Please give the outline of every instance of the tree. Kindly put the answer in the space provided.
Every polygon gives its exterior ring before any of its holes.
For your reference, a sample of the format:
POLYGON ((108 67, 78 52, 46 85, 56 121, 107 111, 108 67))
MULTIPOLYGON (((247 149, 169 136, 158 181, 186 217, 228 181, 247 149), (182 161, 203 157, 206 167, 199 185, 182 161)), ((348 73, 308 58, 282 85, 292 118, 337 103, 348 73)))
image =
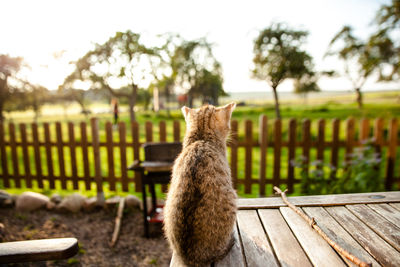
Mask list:
POLYGON ((254 55, 253 62, 255 67, 252 69, 253 77, 257 79, 267 81, 273 90, 275 105, 276 117, 280 119, 279 98, 278 100, 277 88, 284 80, 292 78, 297 79, 311 72, 312 67, 312 59, 310 55, 301 49, 308 34, 306 31, 294 30, 281 23, 276 23, 261 31, 255 40, 253 49, 254 55))
POLYGON ((139 83, 145 80, 153 80, 156 75, 160 75, 160 67, 162 63, 160 57, 157 53, 158 50, 154 48, 149 48, 142 42, 140 34, 129 31, 123 32, 118 32, 103 44, 99 44, 76 62, 76 68, 74 72, 66 78, 64 85, 68 85, 78 80, 86 81, 91 83, 91 88, 105 89, 115 97, 124 98, 128 99, 130 118, 131 121, 136 121, 134 107, 136 104, 138 95, 139 83), (122 92, 116 88, 129 87, 129 92, 122 92))
POLYGON ((296 94, 300 94, 303 96, 305 104, 307 101, 307 97, 308 93, 315 92, 319 92, 320 88, 317 83, 318 80, 317 75, 313 74, 314 75, 305 75, 299 79, 294 80, 294 91, 296 94))
POLYGON ((11 95, 18 90, 13 86, 9 86, 9 78, 16 78, 17 73, 22 65, 22 58, 18 57, 11 57, 7 55, 0 55, 0 122, 2 122, 4 117, 3 114, 6 102, 10 100, 11 95))
POLYGON ((218 96, 224 93, 222 86, 222 69, 220 64, 214 56, 212 52, 212 46, 206 39, 202 38, 200 39, 188 41, 184 40, 176 46, 171 57, 172 78, 175 80, 175 84, 187 90, 189 98, 187 103, 191 108, 193 105, 193 99, 202 95, 204 99, 208 96, 212 97, 215 104, 218 103, 218 96))
POLYGON ((398 80, 400 77, 400 41, 399 37, 400 31, 400 0, 392 0, 392 3, 388 5, 383 5, 378 11, 373 23, 376 27, 376 31, 370 37, 367 43, 370 50, 377 54, 378 62, 377 62, 379 70, 379 81, 387 81, 398 80))
POLYGON ((353 35, 353 29, 349 26, 344 26, 333 38, 330 42, 326 56, 336 56, 344 62, 344 68, 345 74, 352 84, 357 96, 356 100, 359 108, 361 109, 363 103, 361 90, 367 80, 374 72, 377 68, 380 56, 364 42, 353 35), (333 47, 339 43, 339 48, 336 49, 333 47))

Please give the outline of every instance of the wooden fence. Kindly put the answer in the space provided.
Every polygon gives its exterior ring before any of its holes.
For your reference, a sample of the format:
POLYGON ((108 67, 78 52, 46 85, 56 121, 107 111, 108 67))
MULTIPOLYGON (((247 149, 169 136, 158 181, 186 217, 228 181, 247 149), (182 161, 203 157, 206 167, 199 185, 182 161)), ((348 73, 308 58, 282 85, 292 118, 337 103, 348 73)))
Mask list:
MULTIPOLYGON (((113 132, 113 126, 109 121, 104 124, 105 136, 99 137, 99 121, 93 117, 90 124, 90 137, 88 133, 88 125, 82 121, 79 126, 79 137, 75 136, 76 126, 72 123, 67 123, 67 135, 64 135, 61 122, 55 123, 55 136, 51 131, 50 123, 43 123, 42 129, 35 123, 31 124, 29 134, 26 124, 19 124, 19 138, 17 138, 16 124, 8 123, 8 132, 4 125, 0 124, 0 151, 1 163, 0 180, 5 188, 14 187, 18 188, 25 187, 30 188, 35 185, 40 188, 56 189, 56 181, 62 189, 71 189, 75 190, 84 185, 86 190, 91 190, 94 183, 97 191, 102 191, 105 183, 111 191, 124 191, 133 190, 140 191, 140 176, 127 171, 129 162, 142 157, 141 143, 146 142, 167 142, 167 125, 165 121, 161 121, 158 126, 159 138, 153 139, 153 122, 145 122, 144 127, 144 140, 140 143, 140 125, 134 122, 128 125, 120 121, 116 138, 113 132), (130 130, 130 137, 126 132, 130 130)), ((248 194, 253 193, 253 185, 258 185, 258 194, 262 196, 271 194, 271 185, 285 185, 293 193, 294 185, 299 182, 294 166, 290 162, 301 154, 309 165, 311 159, 326 161, 336 168, 340 163, 340 150, 344 150, 344 160, 348 160, 348 155, 352 153, 354 147, 362 145, 363 141, 373 138, 373 142, 377 152, 382 154, 385 160, 382 165, 385 169, 385 189, 392 190, 396 182, 400 188, 400 178, 395 177, 396 156, 398 144, 398 119, 390 119, 386 128, 384 119, 376 119, 372 128, 368 119, 363 119, 356 123, 354 119, 345 120, 345 135, 341 134, 341 122, 337 119, 332 120, 329 131, 331 138, 326 138, 326 120, 318 120, 316 134, 312 134, 310 119, 299 122, 294 119, 290 119, 284 135, 281 119, 268 123, 268 117, 262 115, 258 124, 258 139, 253 138, 253 122, 249 120, 244 122, 244 134, 238 135, 239 125, 237 121, 231 121, 232 137, 229 143, 228 152, 232 174, 232 178, 235 188, 243 188, 243 193, 248 194)), ((181 141, 180 121, 173 121, 172 141, 181 141)))

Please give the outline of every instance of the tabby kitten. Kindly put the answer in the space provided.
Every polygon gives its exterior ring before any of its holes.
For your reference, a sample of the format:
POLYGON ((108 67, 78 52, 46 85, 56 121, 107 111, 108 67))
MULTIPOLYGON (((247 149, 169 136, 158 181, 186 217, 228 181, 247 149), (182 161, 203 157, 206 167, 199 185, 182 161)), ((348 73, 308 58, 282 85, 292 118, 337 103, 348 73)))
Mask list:
POLYGON ((235 107, 235 102, 222 107, 217 108, 211 105, 206 105, 199 109, 181 108, 187 125, 182 151, 176 160, 173 169, 171 183, 166 202, 164 213, 164 232, 175 255, 181 263, 190 266, 202 266, 223 258, 230 250, 234 242, 232 233, 236 217, 236 193, 232 186, 230 169, 226 157, 226 140, 229 134, 231 114, 235 107))

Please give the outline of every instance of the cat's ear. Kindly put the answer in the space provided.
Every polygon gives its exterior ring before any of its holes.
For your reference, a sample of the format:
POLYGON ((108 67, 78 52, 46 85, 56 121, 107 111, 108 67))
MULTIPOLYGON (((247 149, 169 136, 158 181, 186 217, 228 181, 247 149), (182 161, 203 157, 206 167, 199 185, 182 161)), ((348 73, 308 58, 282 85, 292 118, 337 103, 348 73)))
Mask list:
POLYGON ((189 108, 185 106, 184 105, 181 109, 182 112, 185 119, 186 121, 187 119, 187 117, 190 111, 190 108, 189 108))
POLYGON ((221 108, 223 109, 226 111, 226 115, 227 113, 229 120, 231 117, 232 113, 236 106, 236 103, 232 102, 232 103, 226 105, 221 108))

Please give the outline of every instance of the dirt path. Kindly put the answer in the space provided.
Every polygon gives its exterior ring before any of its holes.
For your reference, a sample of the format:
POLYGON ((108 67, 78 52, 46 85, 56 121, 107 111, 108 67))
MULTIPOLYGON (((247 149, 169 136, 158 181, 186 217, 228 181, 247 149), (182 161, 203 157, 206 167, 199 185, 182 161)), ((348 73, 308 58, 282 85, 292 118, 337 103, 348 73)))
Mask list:
POLYGON ((161 227, 156 225, 151 227, 153 237, 149 239, 143 237, 142 213, 139 210, 129 211, 124 214, 120 236, 118 242, 114 248, 110 248, 109 244, 114 227, 114 222, 116 210, 109 211, 101 210, 89 213, 65 214, 56 213, 44 210, 36 211, 32 213, 21 213, 17 212, 13 209, 0 209, 0 223, 3 223, 5 227, 3 233, 0 233, 0 242, 34 239, 62 237, 77 237, 81 248, 79 253, 71 259, 54 262, 45 262, 17 265, 13 266, 134 266, 168 266, 171 256, 168 246, 162 235, 161 227))

